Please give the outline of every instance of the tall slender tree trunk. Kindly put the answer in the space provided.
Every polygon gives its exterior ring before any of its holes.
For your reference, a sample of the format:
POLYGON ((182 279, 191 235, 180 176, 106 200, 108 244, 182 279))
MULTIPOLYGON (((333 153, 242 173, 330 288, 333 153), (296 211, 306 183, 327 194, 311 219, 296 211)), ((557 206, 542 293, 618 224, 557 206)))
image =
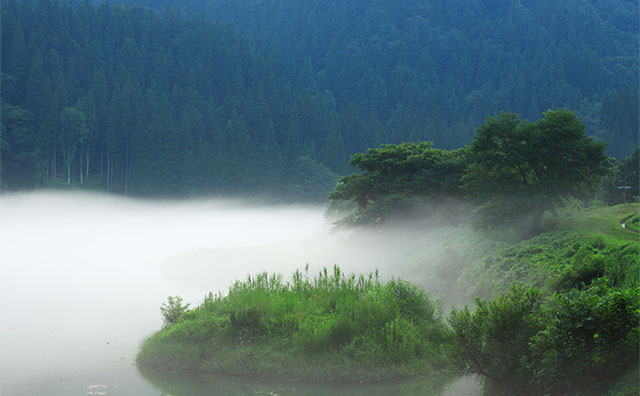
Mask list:
POLYGON ((81 186, 83 183, 83 166, 82 155, 79 155, 79 171, 80 171, 79 175, 79 179, 81 186))
POLYGON ((87 144, 86 154, 85 159, 86 157, 86 164, 85 177, 85 181, 88 182, 89 176, 89 169, 90 171, 89 164, 89 159, 90 155, 89 144, 87 144))
POLYGON ((129 145, 127 140, 125 151, 125 160, 124 181, 124 194, 126 198, 128 195, 128 183, 129 163, 129 145))
POLYGON ((105 152, 101 151, 100 162, 100 183, 102 183, 104 179, 103 177, 104 161, 104 153, 105 152))
POLYGON ((67 164, 67 184, 70 184, 71 178, 71 160, 68 160, 64 162, 68 163, 67 164))
POLYGON ((107 192, 110 192, 110 170, 111 172, 110 165, 110 158, 111 157, 107 156, 107 170, 106 174, 107 184, 107 192))
MULTIPOLYGON (((57 178, 57 148, 55 143, 54 142, 53 151, 53 161, 52 166, 53 172, 52 177, 55 182, 57 178)), ((57 140, 57 133, 55 137, 57 140)))
POLYGON ((542 205, 538 204, 536 204, 533 210, 531 215, 532 217, 532 232, 534 236, 540 234, 542 230, 542 218, 544 214, 545 210, 545 209, 542 205))

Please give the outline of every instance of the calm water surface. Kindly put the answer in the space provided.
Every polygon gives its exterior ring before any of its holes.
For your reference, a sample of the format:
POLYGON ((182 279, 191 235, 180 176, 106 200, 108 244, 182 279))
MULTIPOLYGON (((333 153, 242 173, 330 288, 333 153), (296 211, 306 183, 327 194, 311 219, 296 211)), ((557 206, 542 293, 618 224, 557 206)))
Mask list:
MULTIPOLYGON (((446 384, 421 379, 384 386, 328 386, 282 383, 242 378, 142 378, 133 364, 140 342, 162 326, 159 307, 168 295, 179 295, 196 306, 208 292, 225 291, 233 281, 266 270, 289 274, 309 262, 313 270, 339 263, 346 271, 367 272, 400 260, 400 253, 383 253, 365 245, 347 248, 327 235, 327 226, 320 207, 267 207, 226 201, 148 202, 73 193, 33 193, 0 196, 0 394, 4 396, 61 395, 178 395, 309 394, 410 394, 474 396, 479 394, 475 379, 465 378, 446 384)), ((400 267, 388 266, 388 276, 402 275, 400 267)))

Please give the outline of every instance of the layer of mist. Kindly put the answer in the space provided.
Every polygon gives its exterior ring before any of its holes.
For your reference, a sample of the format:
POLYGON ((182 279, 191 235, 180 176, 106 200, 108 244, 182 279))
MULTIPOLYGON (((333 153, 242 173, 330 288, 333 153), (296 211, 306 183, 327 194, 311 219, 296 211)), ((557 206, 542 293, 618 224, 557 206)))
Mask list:
POLYGON ((283 273, 286 278, 309 263, 311 273, 337 264, 346 272, 365 273, 378 269, 383 278, 397 277, 410 278, 415 268, 407 264, 415 248, 429 243, 429 233, 406 229, 403 233, 362 235, 358 237, 333 234, 320 206, 264 206, 239 201, 207 200, 147 202, 83 193, 38 192, 0 196, 0 227, 1 391, 2 395, 51 394, 51 384, 55 384, 63 395, 97 384, 109 386, 108 395, 119 394, 158 394, 147 384, 138 378, 133 365, 138 346, 143 339, 161 327, 160 306, 169 295, 178 295, 193 305, 199 304, 208 292, 225 292, 234 281, 264 271, 283 273))

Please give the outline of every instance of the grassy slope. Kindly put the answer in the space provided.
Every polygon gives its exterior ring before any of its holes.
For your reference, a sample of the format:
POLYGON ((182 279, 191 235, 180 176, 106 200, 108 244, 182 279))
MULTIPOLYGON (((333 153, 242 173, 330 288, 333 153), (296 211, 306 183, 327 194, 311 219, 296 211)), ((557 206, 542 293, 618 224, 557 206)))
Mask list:
POLYGON ((604 207, 581 211, 577 213, 558 218, 550 224, 551 231, 558 230, 565 230, 580 235, 589 235, 598 234, 605 235, 616 238, 623 241, 634 242, 640 242, 640 237, 636 230, 630 229, 623 229, 620 222, 625 218, 632 215, 637 216, 640 211, 640 204, 624 204, 611 207, 604 207))
POLYGON ((467 301, 476 297, 493 299, 506 290, 515 282, 524 282, 550 292, 570 286, 572 282, 589 281, 589 276, 608 275, 617 287, 630 287, 639 283, 640 234, 631 227, 621 228, 621 220, 640 211, 639 203, 615 206, 580 210, 545 219, 545 232, 533 238, 513 243, 497 242, 491 238, 472 233, 467 230, 461 230, 458 235, 462 241, 458 246, 446 246, 438 253, 424 252, 420 255, 425 262, 435 256, 435 261, 425 285, 428 291, 432 286, 448 289, 455 289, 467 296, 467 301))
MULTIPOLYGON (((640 235, 636 229, 640 221, 640 204, 628 204, 611 207, 604 207, 563 211, 556 216, 546 216, 544 220, 544 233, 526 240, 513 240, 515 234, 502 234, 498 232, 476 232, 467 227, 450 228, 442 231, 444 242, 427 247, 415 253, 413 267, 416 275, 415 281, 435 296, 443 298, 447 307, 475 306, 473 298, 492 300, 508 290, 513 283, 523 283, 538 287, 549 301, 554 293, 562 295, 572 288, 583 289, 596 279, 603 280, 610 289, 623 291, 638 288, 640 284, 640 235), (625 230, 619 222, 630 216, 625 230)), ((608 396, 629 396, 638 394, 640 380, 637 366, 622 373, 608 385, 613 387, 608 396)))
MULTIPOLYGON (((640 287, 640 235, 637 230, 640 208, 639 203, 581 210, 547 219, 545 232, 533 238, 505 246, 484 240, 473 244, 470 259, 453 285, 468 293, 467 297, 493 298, 508 289, 511 284, 521 282, 536 286, 549 295, 553 293, 563 293, 572 288, 580 288, 597 278, 606 279, 610 288, 621 290, 640 287), (630 216, 626 229, 621 226, 621 221, 630 216)), ((607 396, 626 396, 637 395, 640 389, 640 377, 637 365, 620 374, 613 384, 607 396)))
MULTIPOLYGON (((635 263, 629 265, 624 269, 630 281, 624 286, 632 287, 640 285, 639 275, 640 271, 638 267, 640 238, 640 204, 624 204, 611 207, 600 208, 584 212, 579 215, 567 217, 558 222, 555 228, 564 229, 578 236, 587 236, 595 234, 606 237, 619 243, 624 243, 636 248, 635 253, 635 263), (633 216, 626 221, 626 228, 622 228, 621 221, 629 216, 633 216)), ((609 391, 608 396, 637 396, 640 391, 640 368, 636 365, 621 375, 609 391)))

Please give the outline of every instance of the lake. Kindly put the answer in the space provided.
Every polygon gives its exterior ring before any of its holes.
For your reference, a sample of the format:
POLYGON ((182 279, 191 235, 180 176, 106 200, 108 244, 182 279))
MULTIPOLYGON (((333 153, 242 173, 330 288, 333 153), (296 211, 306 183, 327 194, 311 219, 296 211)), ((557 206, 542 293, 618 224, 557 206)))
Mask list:
POLYGON ((323 215, 324 208, 311 206, 267 206, 236 200, 144 201, 86 193, 39 192, 0 196, 0 360, 1 394, 6 396, 39 395, 186 395, 239 394, 360 394, 383 393, 473 396, 481 394, 474 378, 462 378, 447 384, 418 379, 401 383, 371 386, 300 384, 242 378, 143 378, 134 366, 135 356, 142 340, 162 326, 159 306, 171 295, 178 295, 195 307, 208 292, 225 292, 233 281, 261 271, 279 272, 287 276, 309 263, 311 272, 338 264, 347 272, 368 272, 378 268, 384 277, 407 276, 408 269, 400 265, 407 254, 407 238, 401 238, 389 244, 350 239, 329 232, 330 227, 323 215))

